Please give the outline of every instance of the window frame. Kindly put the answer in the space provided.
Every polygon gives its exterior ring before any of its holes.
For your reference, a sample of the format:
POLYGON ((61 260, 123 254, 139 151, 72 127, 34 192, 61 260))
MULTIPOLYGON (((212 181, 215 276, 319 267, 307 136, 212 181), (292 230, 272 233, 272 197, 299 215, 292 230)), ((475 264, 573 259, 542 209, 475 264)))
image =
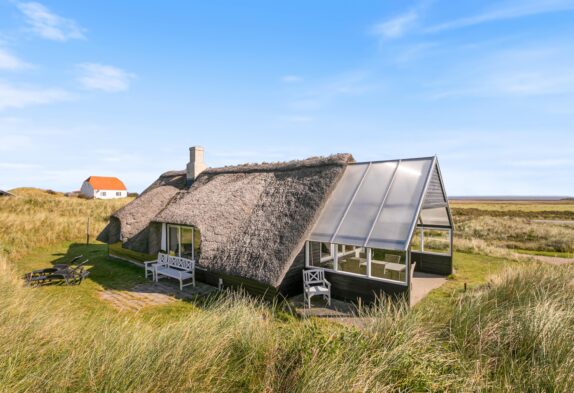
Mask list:
POLYGON ((411 251, 421 254, 433 255, 444 256, 448 256, 452 257, 453 253, 452 234, 452 228, 439 227, 425 226, 417 226, 416 229, 420 229, 421 239, 421 247, 420 251, 411 251), (444 231, 448 233, 448 240, 449 248, 448 252, 444 253, 439 252, 427 251, 425 249, 425 238, 424 234, 425 230, 430 231, 444 231))
MULTIPOLYGON (((195 230, 198 229, 194 226, 190 226, 174 224, 167 224, 165 229, 166 233, 166 254, 170 252, 169 247, 170 249, 170 228, 177 228, 178 246, 178 253, 177 257, 181 257, 182 245, 182 228, 188 229, 192 229, 192 256, 191 260, 193 260, 197 262, 195 258, 196 245, 195 242, 195 230)), ((201 246, 201 240, 200 243, 201 246)))
POLYGON ((370 280, 384 282, 408 287, 410 284, 410 273, 409 268, 410 264, 409 251, 405 251, 405 281, 401 281, 378 277, 376 277, 371 275, 371 263, 372 257, 371 252, 372 248, 368 247, 359 247, 365 249, 367 260, 367 274, 364 275, 355 273, 338 270, 338 249, 339 245, 346 246, 348 245, 333 243, 328 243, 333 247, 334 245, 334 266, 337 270, 323 267, 310 265, 310 242, 321 243, 326 243, 328 242, 318 242, 307 240, 305 243, 305 268, 320 269, 334 274, 338 274, 370 280))

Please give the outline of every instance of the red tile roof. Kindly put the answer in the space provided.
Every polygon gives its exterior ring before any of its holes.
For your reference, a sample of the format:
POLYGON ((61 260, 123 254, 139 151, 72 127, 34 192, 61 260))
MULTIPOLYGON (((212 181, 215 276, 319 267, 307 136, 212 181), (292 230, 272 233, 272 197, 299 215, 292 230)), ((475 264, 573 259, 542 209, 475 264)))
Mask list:
POLYGON ((126 190, 124 183, 116 177, 112 177, 90 176, 86 181, 96 190, 126 190))

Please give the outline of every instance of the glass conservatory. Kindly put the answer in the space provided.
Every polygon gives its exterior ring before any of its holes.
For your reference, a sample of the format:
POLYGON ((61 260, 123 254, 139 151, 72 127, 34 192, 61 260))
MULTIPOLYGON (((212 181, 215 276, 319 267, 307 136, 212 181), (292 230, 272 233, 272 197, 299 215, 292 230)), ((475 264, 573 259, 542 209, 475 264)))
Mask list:
POLYGON ((308 239, 305 250, 306 267, 324 269, 331 273, 407 286, 414 270, 432 273, 445 274, 452 269, 452 220, 436 157, 361 163, 349 165, 329 198, 308 239))

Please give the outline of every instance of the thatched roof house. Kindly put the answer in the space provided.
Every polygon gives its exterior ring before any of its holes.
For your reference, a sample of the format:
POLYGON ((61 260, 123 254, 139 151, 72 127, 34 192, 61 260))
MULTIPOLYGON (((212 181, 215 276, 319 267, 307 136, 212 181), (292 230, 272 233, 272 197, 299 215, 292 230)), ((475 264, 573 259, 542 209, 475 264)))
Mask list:
MULTIPOLYGON (((358 195, 357 189, 348 189, 349 175, 364 167, 355 163, 351 154, 340 154, 283 163, 244 165, 206 169, 203 163, 203 148, 190 148, 191 158, 186 170, 165 172, 135 200, 113 214, 108 225, 98 238, 109 243, 121 242, 124 248, 143 253, 155 254, 161 250, 194 259, 199 267, 198 279, 215 284, 221 279, 228 285, 240 285, 253 292, 288 296, 302 291, 301 272, 305 266, 314 266, 350 274, 362 280, 362 259, 376 262, 375 256, 363 241, 337 243, 320 237, 329 217, 338 214, 341 207, 348 212, 353 209, 331 199, 340 199, 342 194, 358 195)), ((404 264, 411 259, 405 256, 401 266, 387 266, 398 272, 396 277, 381 277, 372 276, 383 290, 394 293, 404 292, 408 267, 404 264)), ((426 159, 423 177, 430 179, 436 160, 426 159)), ((355 297, 354 292, 342 291, 340 297, 355 297)), ((445 196, 437 206, 448 209, 445 196)), ((375 184, 384 178, 367 179, 367 183, 375 184)), ((443 182, 438 178, 439 189, 443 182)), ((408 251, 404 247, 397 252, 408 251)), ((374 219, 365 215, 366 220, 374 219)))

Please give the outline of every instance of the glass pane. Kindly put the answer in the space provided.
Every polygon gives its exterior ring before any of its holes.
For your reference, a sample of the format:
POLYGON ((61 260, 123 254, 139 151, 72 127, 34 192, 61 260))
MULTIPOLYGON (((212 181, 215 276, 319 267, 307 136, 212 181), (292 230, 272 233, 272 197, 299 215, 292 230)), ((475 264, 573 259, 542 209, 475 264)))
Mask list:
POLYGON ((424 252, 436 253, 443 254, 450 254, 450 236, 448 230, 436 229, 425 229, 424 232, 424 252))
POLYGON ((371 255, 371 276, 374 277, 402 282, 406 282, 406 274, 407 270, 406 265, 406 256, 404 252, 399 252, 380 249, 370 249, 371 255))
POLYGON ((325 268, 332 269, 334 268, 334 258, 335 246, 328 243, 320 242, 309 242, 309 266, 325 268))
POLYGON ((201 256, 201 234, 199 229, 198 228, 194 228, 194 257, 196 261, 200 261, 199 260, 201 256))
POLYGON ((398 163, 397 162, 372 163, 365 177, 338 232, 335 243, 353 244, 359 246, 363 246, 373 225, 398 163))
POLYGON ((425 182, 428 177, 432 159, 421 159, 402 161, 399 165, 396 176, 380 216, 371 236, 368 245, 374 248, 401 250, 406 250, 411 226, 415 223, 418 206, 422 196, 425 182))
POLYGON ((193 228, 187 227, 181 227, 181 257, 192 259, 194 258, 193 253, 193 228))
POLYGON ((433 225, 450 226, 450 224, 447 211, 445 207, 440 207, 438 208, 422 209, 420 216, 423 225, 433 225))
POLYGON ((417 228, 414 233, 413 237, 411 241, 410 250, 416 252, 420 252, 422 251, 421 234, 422 236, 421 229, 417 228))
POLYGON ((360 164, 347 166, 343 175, 332 194, 328 200, 322 213, 314 227, 310 237, 311 240, 329 242, 334 234, 345 211, 351 200, 364 173, 367 168, 368 164, 360 164))
POLYGON ((348 272, 357 274, 366 275, 367 260, 366 256, 366 252, 365 248, 361 247, 357 247, 348 245, 339 245, 337 254, 338 260, 337 266, 339 271, 348 272))
POLYGON ((179 256, 179 228, 175 226, 169 226, 168 229, 168 242, 169 240, 168 249, 168 254, 174 256, 179 256))

